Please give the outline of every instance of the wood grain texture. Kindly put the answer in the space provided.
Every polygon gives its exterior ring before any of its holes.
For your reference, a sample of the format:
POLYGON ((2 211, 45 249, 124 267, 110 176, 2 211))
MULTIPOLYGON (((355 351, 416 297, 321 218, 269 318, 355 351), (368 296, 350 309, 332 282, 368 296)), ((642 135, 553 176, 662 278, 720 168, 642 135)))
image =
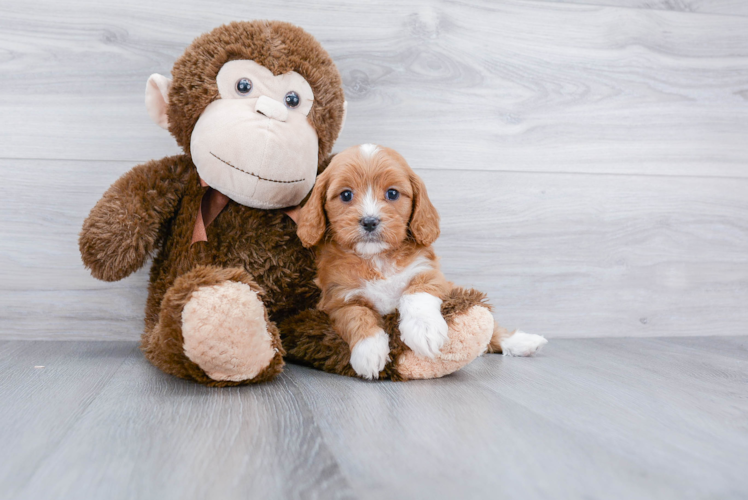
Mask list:
POLYGON ((0 127, 0 157, 144 161, 177 151, 173 139, 149 122, 143 106, 143 84, 152 72, 168 73, 175 59, 195 36, 231 19, 280 18, 302 25, 320 39, 341 68, 350 105, 349 120, 338 147, 365 142, 384 143, 435 168, 496 170, 681 174, 745 177, 748 151, 744 146, 748 125, 748 18, 529 1, 488 2, 383 1, 372 4, 329 0, 309 5, 292 2, 261 1, 247 4, 200 0, 153 2, 142 0, 117 4, 80 0, 63 2, 46 0, 22 4, 6 2, 0 5, 0 100, 4 118, 0 127))
MULTIPOLYGON (((553 337, 748 335, 748 210, 748 179, 449 171, 417 169, 442 217, 442 235, 435 245, 447 277, 459 284, 475 287, 488 293, 500 323, 553 337)), ((5 161, 0 161, 0 175, 15 182, 0 185, 0 196, 10 208, 0 231, 0 260, 4 278, 0 284, 0 338, 137 339, 140 334, 147 283, 147 269, 118 283, 97 282, 83 269, 77 249, 77 235, 83 219, 107 185, 131 165, 119 162, 5 161), (72 178, 66 173, 76 168, 80 174, 72 178)))
POLYGON ((16 498, 21 487, 31 481, 34 474, 48 457, 51 450, 62 442, 123 363, 137 349, 132 342, 66 343, 1 342, 0 347, 0 453, 0 498, 9 499, 16 498))
POLYGON ((226 4, 212 0, 113 3, 41 0, 33 3, 0 2, 0 163, 3 216, 0 220, 0 338, 136 339, 141 331, 148 269, 114 285, 94 281, 81 266, 76 239, 83 219, 109 184, 138 162, 178 152, 173 138, 148 120, 143 104, 143 83, 152 72, 168 73, 173 62, 196 35, 232 19, 279 18, 302 25, 321 40, 339 65, 351 107, 338 149, 361 142, 377 142, 398 148, 426 180, 443 220, 443 235, 437 246, 450 279, 488 291, 500 322, 555 337, 686 335, 747 335, 748 271, 746 216, 748 193, 748 18, 705 13, 730 2, 682 2, 622 3, 627 8, 536 1, 474 2, 384 0, 373 5, 333 0, 305 4, 283 1, 226 4))
POLYGON ((371 492, 368 498, 385 498, 393 488, 407 498, 741 498, 748 486, 743 470, 748 451, 747 405, 748 357, 734 359, 703 353, 699 345, 719 343, 722 339, 693 339, 687 347, 634 339, 557 340, 536 359, 484 357, 447 379, 384 386, 361 383, 307 370, 300 382, 327 441, 356 490, 371 492), (345 420, 336 416, 346 411, 345 420))
POLYGON ((748 185, 745 180, 673 177, 498 173, 470 172, 470 183, 462 183, 465 173, 421 171, 443 217, 441 238, 435 243, 447 276, 460 283, 488 292, 499 323, 554 337, 748 335, 748 311, 745 306, 748 295, 748 185), (491 190, 475 186, 492 186, 491 190))
POLYGON ((0 195, 6 209, 0 228, 0 266, 3 278, 0 282, 0 338, 22 338, 137 339, 142 331, 148 280, 147 268, 123 281, 109 284, 93 279, 83 267, 77 241, 83 220, 107 187, 123 173, 129 169, 131 165, 114 162, 80 162, 0 160, 0 174, 13 179, 13 183, 0 183, 0 195), (73 329, 82 322, 86 325, 77 332, 73 329))
POLYGON ((0 498, 17 500, 45 498, 72 499, 106 498, 111 499, 236 498, 291 499, 307 498, 332 499, 354 498, 335 460, 326 447, 298 388, 285 377, 271 383, 250 388, 217 390, 170 377, 149 365, 131 341, 116 360, 109 360, 117 374, 107 377, 81 372, 81 358, 99 359, 98 351, 121 343, 45 343, 20 345, 27 353, 36 345, 37 358, 47 363, 46 380, 54 383, 52 388, 21 377, 32 369, 23 360, 3 369, 18 376, 11 382, 2 386, 2 441, 16 446, 2 446, 0 464, 12 466, 0 481, 0 498), (44 423, 34 414, 41 409, 51 419, 57 415, 58 408, 77 404, 84 407, 59 439, 48 439, 44 423), (92 385, 108 378, 105 388, 97 397, 78 401, 79 386, 92 385), (59 348, 67 352, 76 347, 80 355, 50 358, 46 351, 59 348), (26 401, 38 401, 32 409, 26 401), (18 437, 18 431, 34 440, 18 437))
MULTIPOLYGON (((741 345, 743 355, 726 356, 717 352, 723 338, 701 339, 605 339, 559 342, 548 351, 540 363, 522 364, 518 358, 506 358, 501 365, 481 358, 481 363, 465 374, 471 382, 476 382, 574 434, 574 447, 564 450, 571 455, 593 443, 599 443, 622 461, 609 467, 598 462, 593 467, 597 476, 613 475, 607 480, 601 480, 599 498, 615 497, 621 489, 642 486, 641 492, 629 494, 630 498, 742 498, 748 485, 743 471, 748 455, 748 399, 748 359, 745 355, 746 339, 723 339, 727 345, 741 345), (498 376, 502 378, 502 384, 495 383, 498 376)), ((568 498, 583 497, 570 491, 568 498)))
POLYGON ((221 389, 208 388, 171 378, 147 364, 132 342, 0 342, 0 499, 157 498, 161 500, 268 498, 446 499, 450 498, 567 499, 742 499, 748 495, 748 480, 744 472, 748 449, 748 338, 705 337, 693 338, 554 340, 536 358, 508 358, 486 354, 462 371, 443 379, 402 383, 370 382, 332 375, 292 365, 275 381, 266 385, 221 389))

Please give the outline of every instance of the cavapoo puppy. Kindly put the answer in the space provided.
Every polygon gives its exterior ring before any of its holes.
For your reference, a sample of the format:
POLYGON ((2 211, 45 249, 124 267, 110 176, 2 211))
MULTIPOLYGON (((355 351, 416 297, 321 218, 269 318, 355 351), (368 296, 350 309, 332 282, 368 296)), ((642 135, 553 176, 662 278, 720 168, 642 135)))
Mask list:
MULTIPOLYGON (((399 327, 402 341, 418 355, 433 358, 448 338, 448 327, 441 313, 441 305, 453 285, 445 279, 431 245, 439 235, 439 215, 429 199, 423 182, 408 165, 402 156, 393 150, 370 144, 350 148, 335 156, 328 167, 318 178, 308 201, 299 214, 297 233, 305 247, 317 247, 318 282, 322 295, 318 308, 329 315, 337 331, 351 347, 350 365, 362 378, 377 378, 389 356, 389 338, 382 328, 382 316, 398 310, 400 315, 399 327)), ((526 334, 512 335, 497 326, 492 343, 498 343, 494 350, 504 349, 505 354, 531 355, 546 342, 541 336, 526 334), (511 336, 517 346, 504 345, 511 336)))

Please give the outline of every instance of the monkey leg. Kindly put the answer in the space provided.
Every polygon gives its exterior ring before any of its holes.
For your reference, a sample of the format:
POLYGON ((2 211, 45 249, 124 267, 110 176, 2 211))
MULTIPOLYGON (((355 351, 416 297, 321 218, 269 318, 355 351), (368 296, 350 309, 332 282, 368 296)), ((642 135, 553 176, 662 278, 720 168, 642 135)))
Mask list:
POLYGON ((157 324, 143 335, 141 348, 149 361, 166 373, 212 386, 240 385, 267 381, 280 372, 283 366, 283 352, 277 327, 269 320, 264 306, 259 297, 262 292, 243 269, 201 266, 178 278, 164 295, 157 324))
MULTIPOLYGON (((385 330, 390 337, 390 360, 379 375, 379 379, 403 380, 437 378, 453 373, 471 362, 486 350, 494 329, 494 321, 483 294, 474 290, 455 288, 442 305, 442 313, 447 321, 449 339, 442 348, 440 354, 433 359, 419 357, 402 342, 398 328, 398 313, 393 313, 384 318, 385 330)), ((350 364, 350 347, 334 330, 327 315, 319 310, 308 310, 286 320, 279 325, 284 348, 287 352, 287 359, 329 372, 349 376, 357 376, 350 364)))
POLYGON ((471 362, 486 351, 494 330, 494 320, 484 294, 472 289, 454 288, 442 305, 442 313, 449 327, 449 339, 441 349, 440 354, 433 359, 418 356, 412 351, 408 350, 396 359, 395 367, 400 375, 407 379, 425 379, 442 377, 458 370, 471 362))

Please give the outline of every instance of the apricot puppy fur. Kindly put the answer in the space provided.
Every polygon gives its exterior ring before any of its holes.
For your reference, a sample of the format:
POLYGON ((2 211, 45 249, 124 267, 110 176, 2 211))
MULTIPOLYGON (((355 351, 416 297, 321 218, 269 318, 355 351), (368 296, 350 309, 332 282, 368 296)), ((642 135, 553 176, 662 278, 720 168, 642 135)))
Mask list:
POLYGON ((305 247, 316 247, 318 272, 317 283, 322 293, 318 308, 330 316, 336 329, 351 348, 351 366, 360 376, 369 379, 376 378, 389 358, 389 340, 383 328, 382 316, 399 310, 401 340, 418 355, 433 358, 448 339, 448 327, 441 313, 441 305, 453 286, 440 271, 438 260, 431 246, 439 235, 439 215, 429 199, 423 182, 398 153, 391 149, 370 144, 350 148, 337 155, 317 180, 309 200, 300 213, 297 233, 305 247))

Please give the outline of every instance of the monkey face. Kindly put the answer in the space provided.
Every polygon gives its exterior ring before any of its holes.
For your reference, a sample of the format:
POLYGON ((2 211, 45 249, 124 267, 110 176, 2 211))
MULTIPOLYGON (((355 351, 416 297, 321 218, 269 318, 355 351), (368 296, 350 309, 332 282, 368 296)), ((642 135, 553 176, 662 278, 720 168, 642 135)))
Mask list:
POLYGON ((250 60, 233 60, 223 65, 216 78, 220 98, 209 104, 199 118, 192 133, 190 145, 193 161, 202 179, 210 186, 237 202, 254 208, 273 209, 297 205, 314 185, 318 158, 318 139, 316 131, 306 118, 315 99, 311 87, 301 75, 294 71, 276 76, 268 69, 250 60))
POLYGON ((206 183, 239 203, 256 208, 282 208, 298 204, 312 188, 318 168, 325 165, 345 120, 345 102, 340 75, 329 55, 312 36, 300 28, 282 21, 231 22, 198 37, 172 67, 173 80, 158 74, 151 75, 146 86, 145 104, 152 121, 170 132, 195 165, 198 172, 206 183))

